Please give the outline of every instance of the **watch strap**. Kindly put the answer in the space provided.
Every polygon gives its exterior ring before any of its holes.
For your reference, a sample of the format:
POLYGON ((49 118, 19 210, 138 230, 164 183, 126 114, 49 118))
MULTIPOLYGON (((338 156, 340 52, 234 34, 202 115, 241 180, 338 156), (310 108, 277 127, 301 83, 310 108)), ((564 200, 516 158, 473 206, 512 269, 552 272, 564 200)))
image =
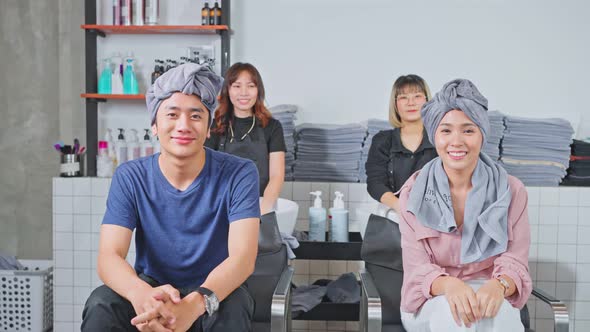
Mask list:
POLYGON ((213 292, 207 288, 203 287, 199 287, 195 290, 202 295, 210 297, 212 294, 213 296, 213 292))
POLYGON ((505 296, 510 287, 510 285, 506 279, 500 276, 496 277, 496 278, 504 289, 504 294, 505 296))

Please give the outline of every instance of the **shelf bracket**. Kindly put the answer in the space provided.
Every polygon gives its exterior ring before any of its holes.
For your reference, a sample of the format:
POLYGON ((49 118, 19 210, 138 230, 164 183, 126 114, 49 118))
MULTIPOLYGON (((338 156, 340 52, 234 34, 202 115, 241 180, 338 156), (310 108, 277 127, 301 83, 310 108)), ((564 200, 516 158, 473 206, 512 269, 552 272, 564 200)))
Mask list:
POLYGON ((95 29, 88 29, 87 31, 91 33, 93 33, 99 36, 104 38, 105 36, 106 38, 106 34, 101 30, 95 29))
POLYGON ((91 102, 97 103, 102 102, 107 102, 107 100, 103 98, 87 98, 88 101, 91 102))

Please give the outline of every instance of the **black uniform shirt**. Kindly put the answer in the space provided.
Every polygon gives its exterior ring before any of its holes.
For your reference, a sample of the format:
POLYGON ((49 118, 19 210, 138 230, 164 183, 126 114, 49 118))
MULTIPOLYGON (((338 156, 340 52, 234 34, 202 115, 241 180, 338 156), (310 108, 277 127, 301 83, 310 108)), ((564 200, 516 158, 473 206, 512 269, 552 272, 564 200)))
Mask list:
POLYGON ((381 131, 373 137, 367 161, 365 166, 367 178, 367 191, 375 200, 380 201, 381 196, 387 192, 397 192, 411 175, 437 156, 436 150, 429 141, 426 133, 424 130, 422 141, 416 151, 412 152, 402 145, 401 136, 401 132, 399 128, 381 131))
MULTIPOLYGON (((263 128, 264 134, 264 139, 267 144, 269 153, 276 152, 286 152, 286 148, 282 126, 278 120, 271 118, 266 127, 263 128)), ((246 118, 236 118, 234 124, 234 139, 240 139, 251 127, 253 119, 251 116, 246 118)), ((221 136, 211 132, 211 137, 205 141, 205 146, 215 150, 219 150, 219 145, 221 136)), ((253 140, 257 140, 256 133, 254 129, 250 134, 253 140)), ((228 128, 227 135, 229 140, 231 134, 228 128)), ((259 126, 259 122, 256 122, 255 126, 259 126)), ((214 123, 212 129, 216 125, 214 123)))

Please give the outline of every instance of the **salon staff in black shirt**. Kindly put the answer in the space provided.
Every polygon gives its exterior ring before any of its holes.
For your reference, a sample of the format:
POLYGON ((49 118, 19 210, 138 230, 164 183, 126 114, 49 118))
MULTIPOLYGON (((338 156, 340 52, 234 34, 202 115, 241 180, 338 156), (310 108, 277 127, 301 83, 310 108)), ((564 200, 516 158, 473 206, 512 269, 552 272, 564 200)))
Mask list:
POLYGON ((374 199, 392 208, 398 213, 398 198, 395 194, 415 171, 419 170, 428 162, 437 156, 435 148, 430 144, 421 119, 420 111, 424 103, 430 99, 430 91, 425 81, 420 76, 409 74, 411 75, 400 76, 395 82, 392 89, 389 108, 389 121, 395 129, 381 131, 373 137, 366 165, 367 183, 367 190, 374 199))
POLYGON ((215 114, 215 119, 209 138, 205 143, 207 147, 254 161, 257 167, 260 179, 261 213, 264 214, 270 212, 277 200, 284 182, 286 147, 281 123, 273 117, 264 105, 265 92, 261 76, 256 68, 248 63, 236 63, 227 70, 220 97, 219 106, 215 114))

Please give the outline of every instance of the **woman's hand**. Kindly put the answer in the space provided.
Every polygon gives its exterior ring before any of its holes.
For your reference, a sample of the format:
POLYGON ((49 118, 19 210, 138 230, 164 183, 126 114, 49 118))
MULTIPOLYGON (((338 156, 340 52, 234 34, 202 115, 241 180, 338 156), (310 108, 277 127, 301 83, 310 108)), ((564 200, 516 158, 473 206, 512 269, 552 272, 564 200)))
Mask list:
POLYGON ((496 316, 504 300, 505 289, 500 283, 497 279, 490 279, 481 287, 479 289, 476 294, 479 308, 480 311, 485 318, 492 318, 496 316))
POLYGON ((461 320, 468 328, 473 323, 480 319, 481 319, 480 311, 478 305, 476 294, 471 287, 461 280, 454 277, 445 276, 439 278, 445 278, 444 283, 444 294, 449 304, 453 316, 458 326, 461 326, 461 320))

